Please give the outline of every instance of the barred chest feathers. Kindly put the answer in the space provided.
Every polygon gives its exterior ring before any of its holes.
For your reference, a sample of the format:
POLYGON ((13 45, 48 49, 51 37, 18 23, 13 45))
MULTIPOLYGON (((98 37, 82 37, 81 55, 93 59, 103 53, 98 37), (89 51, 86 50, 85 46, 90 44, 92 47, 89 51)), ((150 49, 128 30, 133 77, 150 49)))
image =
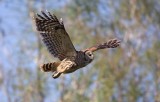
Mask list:
POLYGON ((77 55, 75 60, 75 64, 76 63, 78 68, 80 68, 84 67, 90 63, 91 63, 94 58, 93 53, 90 51, 77 51, 77 55))

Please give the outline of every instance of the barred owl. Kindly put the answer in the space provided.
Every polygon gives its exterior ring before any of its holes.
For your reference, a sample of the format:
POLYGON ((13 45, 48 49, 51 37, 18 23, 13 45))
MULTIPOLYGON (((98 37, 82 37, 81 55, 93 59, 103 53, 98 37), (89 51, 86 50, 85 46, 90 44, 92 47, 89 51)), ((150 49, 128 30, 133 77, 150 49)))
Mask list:
POLYGON ((34 18, 37 30, 40 34, 42 38, 42 40, 46 46, 48 50, 53 56, 58 58, 59 60, 60 61, 44 64, 40 66, 41 70, 45 72, 51 72, 53 73, 52 77, 54 78, 58 78, 61 74, 71 73, 79 69, 84 67, 93 61, 94 58, 93 53, 94 52, 101 49, 110 48, 115 48, 119 46, 120 45, 120 41, 116 39, 112 39, 104 43, 88 48, 83 50, 77 51, 73 45, 69 36, 65 29, 62 19, 58 20, 57 17, 49 12, 45 13, 46 12, 40 11, 42 12, 41 16, 40 14, 36 14, 34 18))

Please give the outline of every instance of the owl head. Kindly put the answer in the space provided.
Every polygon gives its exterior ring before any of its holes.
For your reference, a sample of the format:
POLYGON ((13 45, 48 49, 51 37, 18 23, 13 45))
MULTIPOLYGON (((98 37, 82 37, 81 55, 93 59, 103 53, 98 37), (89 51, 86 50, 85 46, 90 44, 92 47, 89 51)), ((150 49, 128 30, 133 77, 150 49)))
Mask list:
POLYGON ((93 52, 89 50, 87 50, 83 53, 85 54, 84 58, 85 62, 89 63, 92 62, 93 58, 94 60, 93 52))

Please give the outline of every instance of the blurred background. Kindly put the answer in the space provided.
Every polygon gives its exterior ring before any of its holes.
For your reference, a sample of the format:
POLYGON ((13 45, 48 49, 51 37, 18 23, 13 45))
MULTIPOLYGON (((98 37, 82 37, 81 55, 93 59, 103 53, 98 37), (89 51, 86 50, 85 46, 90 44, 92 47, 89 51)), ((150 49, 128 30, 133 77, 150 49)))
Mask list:
POLYGON ((0 102, 160 102, 160 0, 0 0, 0 76, 0 102), (39 70, 39 65, 45 63, 55 61, 56 59, 52 57, 46 49, 41 40, 39 35, 35 29, 35 25, 32 18, 34 14, 46 9, 60 18, 62 17, 67 31, 69 34, 77 50, 84 49, 98 43, 100 43, 112 38, 117 38, 121 40, 121 46, 115 49, 111 49, 101 50, 95 53, 95 60, 90 65, 71 74, 65 75, 57 79, 53 79, 50 73, 44 73, 39 70))

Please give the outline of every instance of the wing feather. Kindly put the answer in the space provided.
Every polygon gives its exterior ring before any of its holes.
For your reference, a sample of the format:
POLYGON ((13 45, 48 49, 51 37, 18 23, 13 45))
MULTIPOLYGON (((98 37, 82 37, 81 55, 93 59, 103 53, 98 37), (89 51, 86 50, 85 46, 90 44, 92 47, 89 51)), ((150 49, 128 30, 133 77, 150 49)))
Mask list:
POLYGON ((36 18, 35 16, 35 21, 37 29, 42 37, 42 40, 48 49, 51 54, 55 57, 60 58, 58 59, 62 60, 67 57, 75 57, 76 55, 76 50, 73 45, 69 36, 65 29, 63 24, 60 24, 60 23, 55 15, 51 15, 50 11, 49 13, 48 11, 48 14, 47 14, 42 11, 42 15, 37 14, 36 18))
POLYGON ((84 50, 85 51, 89 50, 93 52, 101 49, 110 48, 115 48, 119 46, 120 44, 120 40, 116 39, 110 39, 110 40, 104 43, 100 44, 94 46, 84 50))

